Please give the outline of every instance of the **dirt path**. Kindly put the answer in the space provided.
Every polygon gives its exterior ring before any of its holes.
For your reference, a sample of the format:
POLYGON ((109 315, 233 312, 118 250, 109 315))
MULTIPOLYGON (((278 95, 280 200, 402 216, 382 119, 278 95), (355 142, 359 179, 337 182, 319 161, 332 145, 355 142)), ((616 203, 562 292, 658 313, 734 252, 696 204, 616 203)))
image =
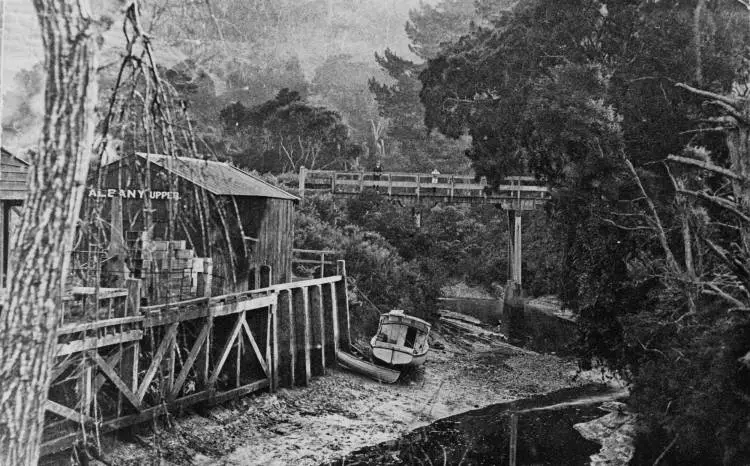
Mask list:
POLYGON ((327 376, 314 379, 308 388, 282 389, 276 394, 263 394, 238 401, 233 406, 215 407, 202 415, 192 414, 177 419, 171 429, 161 429, 157 435, 139 436, 137 444, 117 443, 105 456, 108 463, 116 465, 134 464, 259 465, 313 465, 338 457, 360 447, 396 438, 405 432, 450 415, 500 402, 546 392, 574 385, 575 364, 550 355, 514 354, 507 349, 485 344, 454 344, 441 340, 444 350, 432 349, 425 367, 405 382, 387 386, 340 369, 332 369, 327 376))

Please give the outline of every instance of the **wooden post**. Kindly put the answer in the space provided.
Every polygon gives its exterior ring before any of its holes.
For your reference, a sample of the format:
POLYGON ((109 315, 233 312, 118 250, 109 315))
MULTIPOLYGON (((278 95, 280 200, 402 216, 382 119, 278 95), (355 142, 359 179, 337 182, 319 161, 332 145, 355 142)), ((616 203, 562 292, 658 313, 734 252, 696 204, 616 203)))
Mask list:
POLYGON ((359 183, 359 193, 361 193, 363 192, 364 184, 364 172, 361 171, 360 170, 358 179, 359 183))
MULTIPOLYGON (((208 384, 210 375, 211 363, 211 355, 213 340, 213 333, 214 319, 210 314, 206 319, 204 326, 207 326, 207 336, 204 345, 200 351, 195 364, 197 377, 200 385, 205 389, 209 389, 208 384)), ((204 272, 202 274, 203 280, 203 296, 209 299, 212 293, 212 263, 211 259, 204 259, 203 268, 204 272)))
POLYGON ((266 288, 271 286, 272 282, 272 266, 260 266, 259 271, 260 275, 258 283, 260 284, 260 288, 266 288))
MULTIPOLYGON (((243 337, 243 333, 244 332, 240 331, 239 335, 236 339, 235 344, 236 358, 235 365, 236 363, 235 372, 235 386, 236 388, 241 386, 241 372, 243 337)), ((243 312, 239 314, 245 315, 245 313, 243 312)), ((243 319, 247 319, 244 316, 243 319)))
POLYGON ((203 344, 199 351, 195 364, 195 370, 197 377, 199 388, 207 388, 208 381, 210 376, 210 371, 211 349, 213 338, 213 316, 207 316, 203 325, 207 334, 207 335, 203 344))
POLYGON ((334 357, 338 353, 340 346, 340 334, 339 329, 338 306, 337 302, 338 302, 335 283, 330 283, 332 316, 333 339, 334 353, 334 357))
POLYGON ((351 351, 351 327, 347 280, 346 264, 345 260, 337 260, 337 275, 340 275, 342 278, 338 285, 339 294, 338 292, 339 303, 341 303, 343 312, 343 320, 345 327, 343 330, 344 334, 344 350, 351 351))
POLYGON ((125 286, 128 291, 125 316, 136 316, 140 315, 141 282, 141 279, 130 278, 125 279, 125 286))
POLYGON ((84 361, 85 367, 81 375, 80 382, 80 396, 81 412, 86 416, 91 416, 91 407, 93 400, 93 389, 92 385, 93 381, 93 371, 91 362, 84 361))
POLYGON ((310 327, 309 304, 308 290, 305 286, 301 288, 296 288, 292 290, 292 298, 294 310, 294 317, 296 329, 296 339, 297 345, 295 349, 299 364, 295 375, 299 377, 298 383, 305 385, 309 384, 311 377, 310 344, 310 327))
POLYGON ((270 310, 271 314, 270 318, 272 319, 272 361, 271 366, 272 370, 271 391, 276 392, 279 386, 279 346, 278 323, 278 294, 277 296, 277 303, 272 305, 270 310))
POLYGON ((325 328, 322 285, 316 285, 310 288, 311 318, 312 350, 311 354, 312 370, 313 376, 321 375, 325 375, 326 360, 325 355, 325 328))
POLYGON ((305 166, 301 166, 299 170, 299 188, 298 186, 299 193, 299 197, 303 199, 305 198, 305 186, 307 174, 307 170, 305 166))
POLYGON ((321 252, 320 257, 320 278, 324 278, 325 274, 325 253, 323 252, 321 252))
POLYGON ((510 437, 509 460, 509 466, 516 466, 517 449, 518 423, 518 413, 512 413, 510 419, 510 437))
POLYGON ((296 335, 294 314, 293 310, 292 293, 290 289, 285 289, 278 292, 276 313, 277 351, 277 358, 279 367, 278 374, 279 384, 287 387, 291 387, 295 385, 297 360, 296 349, 296 335))
POLYGON ((388 196, 390 197, 392 194, 392 176, 389 172, 388 177, 388 196))

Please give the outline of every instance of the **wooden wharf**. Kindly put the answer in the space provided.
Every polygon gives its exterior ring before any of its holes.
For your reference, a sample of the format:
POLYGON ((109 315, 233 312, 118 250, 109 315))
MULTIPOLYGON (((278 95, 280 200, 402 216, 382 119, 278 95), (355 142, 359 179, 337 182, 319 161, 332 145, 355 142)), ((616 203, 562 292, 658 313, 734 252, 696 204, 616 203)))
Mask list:
MULTIPOLYGON (((314 376, 324 375, 340 349, 348 349, 351 342, 345 263, 337 260, 336 275, 267 286, 262 288, 210 297, 211 285, 205 287, 207 296, 182 301, 151 306, 140 306, 141 280, 128 278, 125 289, 75 288, 63 304, 66 313, 85 302, 89 312, 83 313, 89 321, 67 319, 58 332, 57 354, 53 365, 46 414, 42 453, 48 455, 71 447, 96 433, 110 432, 172 413, 198 403, 215 404, 263 389, 274 391, 281 387, 307 385, 314 376)), ((266 268, 264 282, 270 283, 271 270, 266 268)))

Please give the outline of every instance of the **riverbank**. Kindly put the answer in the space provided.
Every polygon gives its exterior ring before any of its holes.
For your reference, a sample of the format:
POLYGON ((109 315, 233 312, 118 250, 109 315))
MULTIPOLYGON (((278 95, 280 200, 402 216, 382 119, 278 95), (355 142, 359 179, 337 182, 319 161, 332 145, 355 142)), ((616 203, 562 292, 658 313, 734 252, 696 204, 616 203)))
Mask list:
POLYGON ((142 434, 133 435, 131 441, 114 442, 104 448, 104 461, 113 465, 157 464, 196 465, 294 464, 299 465, 318 464, 344 455, 359 448, 398 438, 404 433, 451 415, 509 400, 523 398, 585 383, 575 378, 576 368, 574 362, 549 355, 521 353, 505 347, 453 337, 448 341, 437 334, 426 365, 406 380, 393 385, 384 385, 341 369, 330 369, 328 376, 315 378, 308 388, 281 389, 277 394, 264 393, 198 413, 186 414, 159 428, 155 435, 151 429, 141 428, 142 434))

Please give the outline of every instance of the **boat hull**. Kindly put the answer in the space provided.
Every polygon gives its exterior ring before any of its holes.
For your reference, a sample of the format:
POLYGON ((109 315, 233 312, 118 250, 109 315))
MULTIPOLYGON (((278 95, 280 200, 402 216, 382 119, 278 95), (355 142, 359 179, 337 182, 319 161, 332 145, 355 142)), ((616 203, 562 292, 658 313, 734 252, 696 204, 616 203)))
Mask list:
POLYGON ((401 373, 399 371, 385 367, 379 366, 368 361, 366 361, 348 353, 339 350, 336 354, 338 362, 351 370, 367 376, 381 382, 388 383, 395 383, 398 379, 401 373))
POLYGON ((372 357, 385 364, 396 367, 417 366, 422 364, 426 360, 427 350, 419 354, 413 354, 413 349, 393 344, 385 343, 373 340, 371 343, 372 357))

